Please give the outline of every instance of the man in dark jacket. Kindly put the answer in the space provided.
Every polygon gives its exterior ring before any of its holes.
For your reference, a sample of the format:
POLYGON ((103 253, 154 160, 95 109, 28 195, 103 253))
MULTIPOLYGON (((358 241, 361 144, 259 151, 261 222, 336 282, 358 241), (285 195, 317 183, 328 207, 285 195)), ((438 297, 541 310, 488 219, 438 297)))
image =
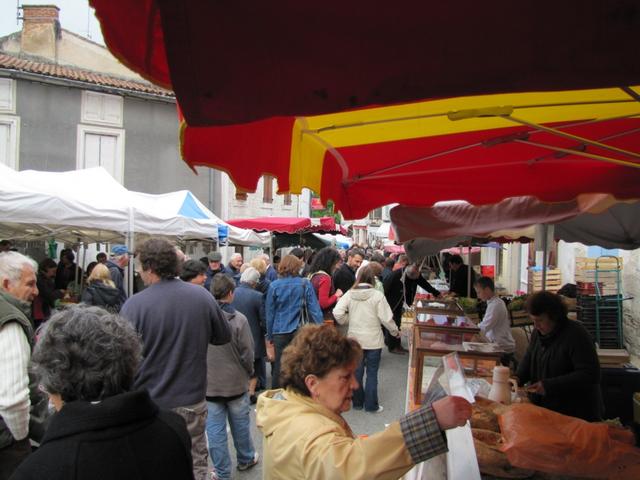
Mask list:
POLYGON ((129 253, 127 247, 124 245, 113 245, 111 252, 111 258, 107 261, 106 265, 108 268, 113 282, 120 293, 120 304, 123 304, 127 300, 127 295, 124 286, 124 268, 129 265, 129 253))
POLYGON ((207 255, 209 263, 209 266, 206 272, 206 278, 204 286, 207 291, 210 291, 212 281, 214 276, 220 273, 224 274, 228 274, 226 267, 222 263, 222 256, 220 252, 214 251, 207 255))
POLYGON ((73 250, 69 248, 62 250, 60 254, 60 261, 57 268, 55 279, 55 289, 66 290, 69 284, 73 282, 77 282, 78 276, 78 268, 75 262, 75 256, 73 250))
MULTIPOLYGON (((271 262, 270 256, 266 254, 262 254, 262 258, 264 259, 267 264, 267 269, 265 273, 265 278, 271 282, 275 281, 278 278, 277 271, 273 263, 275 263, 276 262, 271 262)), ((275 256, 274 259, 275 261, 275 256)))
POLYGON ((140 247, 138 255, 140 274, 147 287, 143 291, 132 296, 123 306, 120 315, 129 320, 143 338, 143 360, 137 374, 134 388, 147 388, 153 400, 162 408, 170 408, 185 418, 192 441, 192 453, 196 480, 206 480, 208 468, 205 428, 207 405, 205 398, 207 379, 207 348, 209 344, 227 344, 230 340, 229 326, 213 296, 201 287, 178 280, 178 259, 175 248, 165 239, 149 239, 140 247))
POLYGON ((477 295, 473 287, 476 281, 475 271, 467 265, 465 265, 461 256, 459 255, 452 255, 449 260, 450 274, 450 292, 455 294, 459 297, 464 297, 477 298, 477 295), (469 284, 469 273, 471 277, 469 284))
POLYGON ((264 307, 264 296, 255 289, 260 277, 259 273, 254 267, 249 267, 242 273, 239 286, 235 291, 234 299, 231 304, 234 308, 246 316, 249 324, 254 342, 254 353, 255 357, 254 368, 254 376, 250 379, 249 392, 251 403, 255 403, 255 392, 267 388, 266 377, 266 350, 265 345, 266 323, 264 307))
POLYGON ((243 263, 243 259, 242 254, 235 252, 231 257, 229 262, 227 266, 227 272, 233 279, 236 283, 236 286, 240 281, 240 269, 243 263))
MULTIPOLYGON (((440 292, 432 286, 420 273, 418 266, 415 264, 411 264, 406 267, 395 270, 388 276, 383 283, 385 296, 392 310, 395 323, 400 329, 403 309, 405 303, 409 306, 413 304, 418 285, 435 296, 439 296, 440 292)), ((400 339, 392 336, 385 330, 385 342, 388 348, 391 353, 406 353, 406 351, 401 345, 400 339)))
POLYGON ((341 290, 344 294, 352 287, 355 282, 356 276, 356 272, 362 263, 365 254, 360 249, 354 248, 347 253, 347 261, 340 266, 333 274, 333 286, 335 290, 341 290))
POLYGON ((33 318, 36 328, 50 317, 52 309, 55 307, 55 301, 64 297, 65 292, 55 288, 55 278, 57 266, 54 260, 50 258, 45 258, 39 264, 37 278, 38 295, 34 300, 32 306, 33 318))

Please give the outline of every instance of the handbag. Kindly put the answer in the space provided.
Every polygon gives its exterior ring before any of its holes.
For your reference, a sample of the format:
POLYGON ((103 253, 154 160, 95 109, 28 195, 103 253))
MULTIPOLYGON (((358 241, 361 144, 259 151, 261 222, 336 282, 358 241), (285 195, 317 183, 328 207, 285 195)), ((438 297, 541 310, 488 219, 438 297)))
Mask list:
POLYGON ((307 287, 307 283, 303 278, 303 289, 301 305, 299 317, 299 327, 302 327, 312 322, 310 316, 307 305, 306 297, 307 287))

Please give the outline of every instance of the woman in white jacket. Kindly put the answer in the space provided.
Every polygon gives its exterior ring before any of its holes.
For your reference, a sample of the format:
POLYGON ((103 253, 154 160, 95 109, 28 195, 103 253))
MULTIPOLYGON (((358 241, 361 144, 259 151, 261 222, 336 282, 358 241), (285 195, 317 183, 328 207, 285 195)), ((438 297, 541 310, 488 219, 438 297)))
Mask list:
POLYGON ((362 409, 374 413, 382 412, 383 408, 378 402, 377 386, 378 382, 378 372, 384 340, 381 325, 385 327, 393 336, 399 336, 399 331, 393 319, 393 314, 383 293, 375 289, 375 275, 371 267, 367 266, 359 270, 355 285, 341 297, 333 310, 333 314, 337 322, 342 325, 348 323, 348 337, 356 339, 360 344, 363 350, 363 357, 355 373, 359 387, 353 394, 353 409, 362 409), (366 370, 366 384, 362 381, 366 370))

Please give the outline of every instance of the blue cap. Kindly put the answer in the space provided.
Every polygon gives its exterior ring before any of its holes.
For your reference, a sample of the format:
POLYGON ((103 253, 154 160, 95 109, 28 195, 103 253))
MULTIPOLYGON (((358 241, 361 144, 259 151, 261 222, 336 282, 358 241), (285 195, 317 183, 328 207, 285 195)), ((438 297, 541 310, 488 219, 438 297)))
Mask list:
POLYGON ((124 245, 113 245, 111 249, 111 254, 117 256, 128 254, 128 250, 126 246, 124 245))

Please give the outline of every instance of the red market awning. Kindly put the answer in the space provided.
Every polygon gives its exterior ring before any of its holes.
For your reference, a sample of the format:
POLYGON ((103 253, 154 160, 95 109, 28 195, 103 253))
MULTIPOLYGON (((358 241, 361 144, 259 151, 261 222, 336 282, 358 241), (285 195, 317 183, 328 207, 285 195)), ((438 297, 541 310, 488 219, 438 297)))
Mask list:
POLYGON ((311 227, 311 220, 308 218, 292 217, 256 217, 258 218, 235 219, 226 221, 230 224, 240 228, 249 229, 259 232, 267 231, 277 233, 306 233, 311 227))
POLYGON ((336 225, 334 217, 320 217, 315 224, 310 218, 302 217, 258 217, 252 218, 228 220, 228 223, 237 227, 262 232, 266 231, 276 233, 302 234, 311 233, 327 233, 331 234, 342 233, 346 230, 340 225, 336 225))
POLYGON ((450 98, 309 117, 270 119, 249 124, 224 127, 190 127, 184 123, 181 137, 183 159, 192 166, 211 166, 227 171, 240 190, 254 191, 260 176, 266 172, 277 177, 280 191, 296 193, 307 187, 319 194, 324 204, 331 198, 346 219, 363 218, 371 209, 394 203, 412 206, 429 206, 439 201, 460 199, 476 205, 492 204, 512 196, 533 196, 544 202, 564 202, 586 193, 609 193, 619 199, 640 198, 640 104, 634 96, 640 97, 640 86, 628 88, 508 94, 450 98))
POLYGON ((310 228, 310 231, 314 233, 339 234, 346 235, 347 231, 342 225, 336 224, 334 217, 322 217, 318 219, 318 223, 314 223, 310 228))
POLYGON ((401 4, 363 0, 327 0, 319 4, 289 0, 258 2, 195 0, 90 0, 100 21, 106 45, 126 65, 158 85, 174 89, 189 125, 193 127, 242 123, 281 116, 314 115, 376 105, 388 105, 428 98, 495 93, 594 88, 640 84, 640 67, 636 50, 640 42, 640 5, 634 0, 563 2, 544 0, 514 2, 510 0, 441 2, 407 0, 401 4))
POLYGON ((180 136, 183 159, 191 166, 208 166, 227 171, 240 191, 253 192, 262 174, 277 176, 280 193, 300 193, 305 186, 319 194, 324 205, 330 198, 347 219, 362 218, 373 208, 393 203, 415 206, 431 206, 437 201, 463 199, 475 205, 494 204, 508 197, 531 196, 548 203, 571 201, 583 193, 609 193, 618 199, 640 199, 640 60, 636 52, 640 37, 640 6, 632 0, 580 2, 579 10, 572 2, 425 2, 410 0, 404 5, 327 1, 320 6, 284 0, 265 3, 151 0, 92 0, 109 49, 128 66, 162 85, 173 87, 183 114, 180 136))

